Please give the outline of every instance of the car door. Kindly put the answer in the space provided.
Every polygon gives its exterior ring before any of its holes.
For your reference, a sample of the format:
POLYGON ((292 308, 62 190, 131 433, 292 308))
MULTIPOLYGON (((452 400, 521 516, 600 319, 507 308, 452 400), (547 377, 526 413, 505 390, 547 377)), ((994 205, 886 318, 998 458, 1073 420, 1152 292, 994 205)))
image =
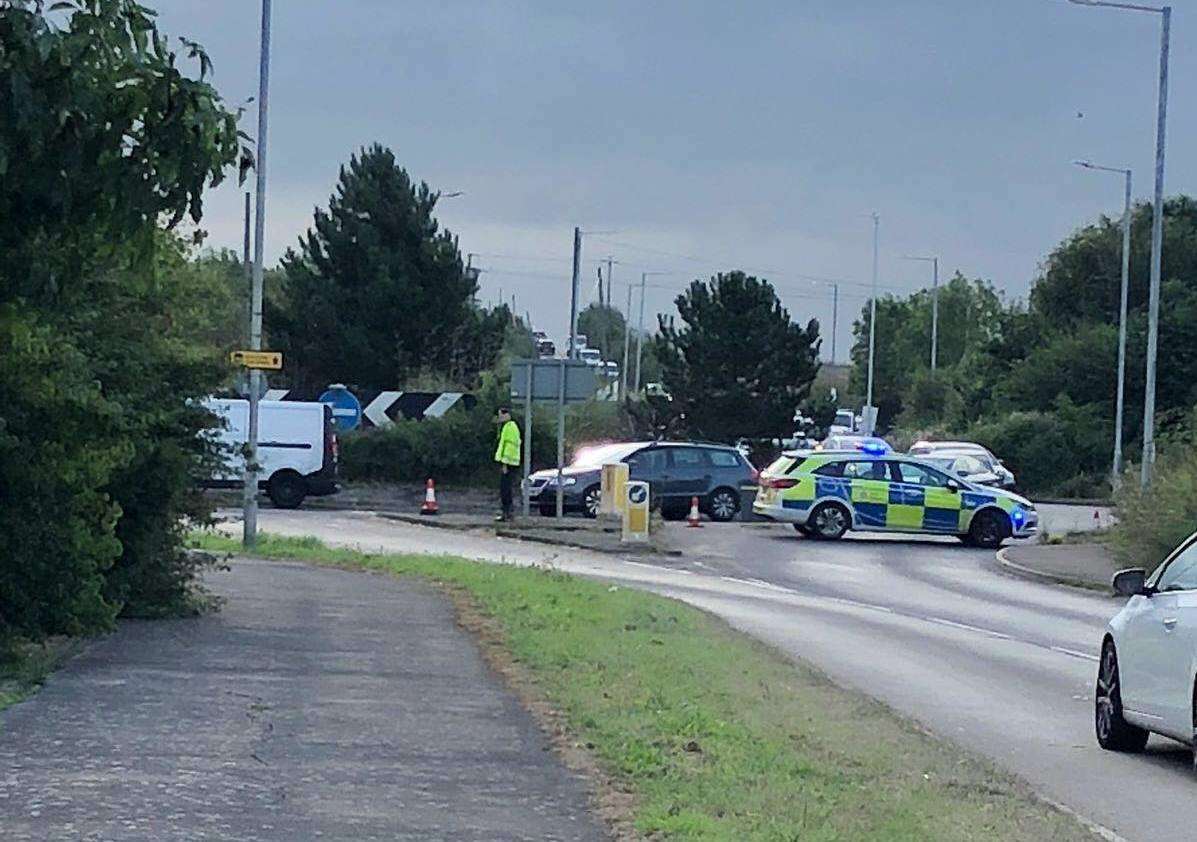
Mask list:
POLYGON ((1139 672, 1148 673, 1142 678, 1145 712, 1162 719, 1161 729, 1178 738, 1187 740, 1193 736, 1194 647, 1197 643, 1197 543, 1190 542, 1172 557, 1157 577, 1154 586, 1155 593, 1147 600, 1151 606, 1135 616, 1132 648, 1128 655, 1139 660, 1129 677, 1133 684, 1139 672))
POLYGON ((924 531, 953 534, 959 531, 959 515, 961 504, 959 490, 948 475, 923 465, 899 460, 891 463, 894 482, 890 495, 890 504, 887 514, 887 528, 907 531, 924 531))
POLYGON ((650 486, 650 499, 654 501, 658 499, 663 492, 668 472, 668 456, 664 448, 648 447, 633 454, 626 459, 629 469, 629 480, 647 482, 650 486))
POLYGON ((887 528, 887 511, 889 504, 891 483, 888 463, 882 460, 872 459, 870 460, 854 460, 846 462, 843 467, 843 477, 849 480, 851 496, 855 519, 855 525, 860 528, 881 530, 887 528))
POLYGON ((695 447, 668 447, 669 462, 668 477, 664 484, 664 496, 669 497, 687 499, 691 497, 704 495, 710 482, 712 469, 703 448, 695 447))

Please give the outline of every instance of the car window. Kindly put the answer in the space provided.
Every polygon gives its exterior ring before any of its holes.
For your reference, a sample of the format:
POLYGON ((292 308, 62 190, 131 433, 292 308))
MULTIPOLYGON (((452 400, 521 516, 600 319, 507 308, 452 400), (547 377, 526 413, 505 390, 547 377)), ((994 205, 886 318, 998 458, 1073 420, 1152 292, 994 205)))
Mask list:
POLYGON ((699 468, 708 466, 704 452, 701 448, 685 447, 677 447, 675 448, 669 448, 673 467, 683 469, 699 468))
POLYGON ((972 456, 962 456, 953 461, 951 468, 952 473, 967 475, 981 473, 985 472, 987 469, 980 459, 972 456))
POLYGON ((726 468, 735 468, 741 465, 738 454, 727 450, 709 449, 705 451, 710 461, 715 467, 726 468))
POLYGON ((1191 543, 1171 560, 1160 576, 1156 588, 1160 591, 1169 591, 1192 590, 1197 589, 1197 542, 1191 543))
POLYGON ((894 462, 897 479, 902 483, 918 485, 925 487, 946 487, 949 477, 930 468, 907 462, 894 462))
POLYGON ((889 481, 889 477, 886 463, 879 460, 869 460, 865 461, 855 461, 844 463, 843 474, 845 478, 874 480, 889 481))
POLYGON ((664 470, 667 460, 666 451, 659 448, 651 448, 638 452, 627 459, 630 471, 635 471, 638 475, 643 476, 659 474, 664 470))
POLYGON ((843 476, 844 462, 830 462, 815 469, 813 473, 821 476, 838 477, 843 476))

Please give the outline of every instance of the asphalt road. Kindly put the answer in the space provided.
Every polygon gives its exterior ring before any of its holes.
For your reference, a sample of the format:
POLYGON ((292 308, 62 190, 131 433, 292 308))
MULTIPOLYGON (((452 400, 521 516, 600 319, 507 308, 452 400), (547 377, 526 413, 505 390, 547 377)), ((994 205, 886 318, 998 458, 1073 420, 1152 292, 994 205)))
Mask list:
POLYGON ((292 564, 236 560, 230 571, 210 574, 209 586, 230 598, 222 611, 202 618, 126 623, 65 666, 33 698, 0 714, 0 840, 31 840, 302 840, 604 840, 609 834, 590 812, 585 785, 561 766, 540 728, 483 660, 471 636, 457 626, 452 606, 440 591, 416 581, 292 564))
POLYGON ((1103 627, 1120 605, 1110 597, 1010 577, 997 569, 991 552, 967 549, 953 539, 904 540, 892 537, 850 537, 835 545, 805 540, 785 526, 766 524, 710 525, 673 536, 687 550, 684 557, 626 559, 473 534, 392 523, 364 513, 263 512, 262 529, 283 534, 317 535, 326 541, 376 550, 449 553, 519 564, 552 562, 569 571, 626 582, 671 595, 721 615, 733 625, 819 667, 841 683, 860 689, 1024 778, 1043 795, 1102 827, 1115 839, 1144 840, 1193 838, 1197 817, 1188 749, 1156 738, 1142 756, 1123 756, 1102 752, 1094 742, 1092 722, 1093 679, 1103 627))

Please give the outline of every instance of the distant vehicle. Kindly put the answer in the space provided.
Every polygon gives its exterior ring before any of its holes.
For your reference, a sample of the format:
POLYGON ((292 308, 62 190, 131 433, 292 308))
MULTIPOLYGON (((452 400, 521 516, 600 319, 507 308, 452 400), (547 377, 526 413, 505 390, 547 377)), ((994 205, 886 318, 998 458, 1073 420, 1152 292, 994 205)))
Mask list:
POLYGON ((836 413, 832 423, 829 427, 828 434, 829 436, 853 434, 859 430, 859 418, 849 409, 841 408, 836 410, 836 413))
POLYGON ((662 383, 658 382, 650 382, 645 384, 644 391, 647 396, 663 398, 672 402, 672 395, 666 389, 662 383))
POLYGON ((537 342, 536 347, 537 353, 540 358, 552 358, 556 356, 556 349, 555 345, 552 341, 545 339, 537 342))
POLYGON ((533 341, 538 343, 547 340, 548 336, 546 332, 542 330, 532 330, 531 333, 533 341))
POLYGON ((596 348, 582 348, 579 353, 579 358, 588 365, 601 368, 603 365, 602 352, 596 348))
POLYGON ((613 361, 607 361, 603 363, 603 375, 610 380, 617 380, 620 375, 620 368, 619 364, 613 361))
POLYGON ((890 453, 893 449, 883 438, 859 435, 842 435, 830 435, 822 442, 821 449, 826 450, 868 451, 878 454, 890 453))
POLYGON ((588 340, 587 336, 580 334, 576 334, 572 342, 566 345, 572 350, 575 346, 578 351, 580 353, 588 348, 588 340))
POLYGON ((836 540, 850 530, 861 530, 953 535, 972 545, 994 549, 1009 537, 1027 537, 1037 532, 1038 516, 1031 502, 1005 490, 972 484, 913 458, 890 453, 827 450, 787 452, 761 473, 753 513, 780 522, 791 523, 798 532, 815 539, 836 540))
MULTIPOLYGON (((335 494, 339 489, 337 481, 338 446, 331 408, 324 403, 289 401, 260 401, 259 409, 258 461, 262 467, 259 485, 278 508, 297 509, 308 496, 324 496, 335 494)), ((224 446, 228 455, 222 470, 202 483, 207 488, 243 488, 244 457, 243 450, 247 440, 249 409, 248 401, 241 399, 208 399, 203 405, 224 422, 223 426, 207 434, 224 446)))
POLYGON ((1118 595, 1129 598, 1122 610, 1109 622, 1102 642, 1095 694, 1095 728, 1097 741, 1104 750, 1127 752, 1142 752, 1152 732, 1193 745, 1195 732, 1194 655, 1197 650, 1197 533, 1188 537, 1148 576, 1144 569, 1123 570, 1113 577, 1112 585, 1118 595))
MULTIPOLYGON (((579 450, 572 464, 562 471, 565 510, 595 517, 599 509, 601 465, 617 462, 628 463, 630 479, 647 481, 650 485, 650 498, 655 506, 659 501, 662 517, 676 520, 686 517, 692 497, 698 496, 700 511, 716 521, 731 521, 741 508, 741 487, 755 483, 757 474, 745 457, 733 447, 685 442, 635 442, 608 444, 579 450)), ((543 516, 555 514, 557 484, 556 469, 535 472, 529 479, 530 500, 543 516)))
POLYGON ((981 445, 972 442, 950 441, 936 441, 920 440, 910 447, 909 454, 917 456, 923 456, 935 454, 942 451, 971 454, 977 457, 986 467, 990 471, 998 477, 997 486, 1004 488, 1013 488, 1016 484, 1015 476, 993 453, 981 445))
POLYGON ((922 462, 932 465, 954 476, 959 476, 972 483, 989 486, 1001 486, 1001 479, 982 459, 980 454, 955 451, 937 451, 929 455, 919 457, 922 462))

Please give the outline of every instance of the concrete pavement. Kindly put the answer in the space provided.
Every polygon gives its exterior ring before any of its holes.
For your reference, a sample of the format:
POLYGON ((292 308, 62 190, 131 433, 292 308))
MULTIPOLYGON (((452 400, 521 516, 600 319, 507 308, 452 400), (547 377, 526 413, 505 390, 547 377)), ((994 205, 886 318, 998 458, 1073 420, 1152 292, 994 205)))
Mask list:
POLYGON ((871 694, 935 732, 985 756, 1025 779, 1048 799, 1073 810, 1104 828, 1105 838, 1143 841, 1189 838, 1197 820, 1197 802, 1191 796, 1190 752, 1176 743, 1154 738, 1143 756, 1116 755, 1099 750, 1093 736, 1093 684, 1102 629, 1121 604, 1110 597, 1012 577, 997 570, 991 552, 966 548, 954 539, 859 536, 832 543, 805 540, 781 525, 728 524, 681 532, 685 556, 624 558, 485 536, 399 524, 361 513, 264 512, 262 529, 279 534, 314 535, 330 543, 376 551, 446 553, 506 563, 555 565, 566 571, 650 589, 707 609, 743 630, 821 668, 835 681, 871 694))
POLYGON ((544 734, 484 663, 472 639, 456 626, 452 607, 438 591, 415 581, 287 564, 236 560, 230 572, 211 574, 210 585, 229 599, 221 613, 199 619, 127 623, 58 672, 34 698, 0 714, 0 836, 5 840, 397 840, 601 840, 608 835, 589 811, 586 787, 557 761, 544 734))

